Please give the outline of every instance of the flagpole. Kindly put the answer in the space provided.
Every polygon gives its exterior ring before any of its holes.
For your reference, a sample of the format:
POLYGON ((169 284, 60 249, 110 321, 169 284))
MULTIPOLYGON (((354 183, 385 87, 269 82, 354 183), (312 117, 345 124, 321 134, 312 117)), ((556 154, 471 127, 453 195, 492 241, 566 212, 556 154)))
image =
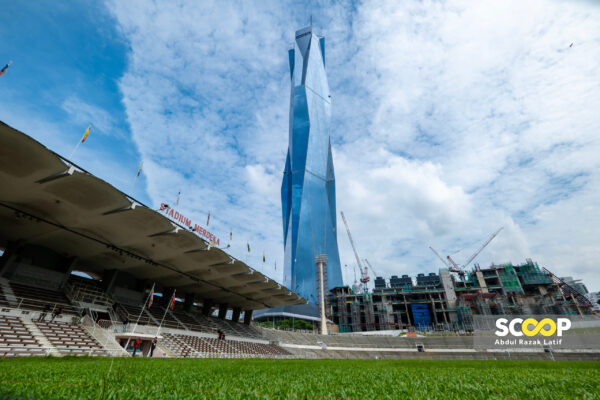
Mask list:
POLYGON ((73 156, 76 151, 80 145, 81 143, 81 139, 80 139, 77 144, 73 151, 72 152, 69 157, 69 159, 72 159, 73 156))
POLYGON ((136 176, 130 187, 129 193, 133 196, 134 196, 133 191, 134 188, 137 181, 137 178, 139 177, 136 176))
MULTIPOLYGON (((86 135, 86 133, 85 132, 83 136, 82 134, 82 137, 78 142, 71 154, 70 153, 69 159, 71 159, 78 148, 83 141, 83 139, 86 135)), ((90 131, 92 126, 91 122, 86 130, 86 132, 90 133, 89 132, 89 129, 90 131)))
POLYGON ((138 172, 137 172, 131 185, 131 188, 129 192, 133 195, 133 190, 141 173, 143 166, 143 160, 142 160, 139 167, 138 172))
POLYGON ((174 299, 176 291, 175 289, 172 295, 166 308, 156 333, 156 337, 160 336, 159 335, 159 333, 165 318, 169 308, 170 308, 171 303, 171 299, 174 303, 175 300, 174 299))
MULTIPOLYGON (((150 297, 151 296, 153 296, 154 292, 155 283, 153 283, 151 290, 149 294, 146 299, 134 326, 133 331, 132 329, 132 334, 134 334, 137 327, 142 314, 144 311, 150 297)), ((130 342, 131 338, 130 336, 127 341, 125 346, 125 350, 126 350, 130 342)))

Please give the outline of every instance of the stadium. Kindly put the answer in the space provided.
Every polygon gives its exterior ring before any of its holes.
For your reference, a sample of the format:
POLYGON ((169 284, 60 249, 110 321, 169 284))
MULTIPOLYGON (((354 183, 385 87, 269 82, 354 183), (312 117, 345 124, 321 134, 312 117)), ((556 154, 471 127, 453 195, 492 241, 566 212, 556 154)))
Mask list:
MULTIPOLYGON (((179 203, 149 206, 51 149, 52 144, 37 141, 34 134, 0 122, 0 397, 9 399, 130 398, 228 398, 377 399, 414 398, 600 398, 600 314, 582 282, 559 276, 530 259, 520 264, 469 265, 503 228, 495 232, 463 266, 431 249, 444 265, 437 273, 385 277, 374 274, 369 261, 360 259, 345 215, 341 214, 360 274, 353 284, 344 283, 338 243, 343 237, 337 224, 336 187, 332 153, 331 100, 325 68, 325 38, 316 34, 312 24, 295 32, 295 40, 288 54, 291 86, 289 143, 281 185, 283 238, 285 257, 283 283, 236 257, 209 224, 200 225, 179 210, 179 203)), ((90 133, 91 123, 77 146, 83 144, 90 133)))

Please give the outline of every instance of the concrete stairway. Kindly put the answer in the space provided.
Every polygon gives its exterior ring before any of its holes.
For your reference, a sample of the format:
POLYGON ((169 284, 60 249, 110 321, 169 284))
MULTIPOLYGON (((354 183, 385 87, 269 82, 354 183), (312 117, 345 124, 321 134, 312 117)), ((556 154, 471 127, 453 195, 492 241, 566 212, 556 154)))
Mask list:
POLYGON ((107 350, 111 356, 129 356, 126 350, 122 347, 119 344, 115 339, 114 333, 108 329, 104 329, 99 326, 87 315, 82 319, 82 324, 84 328, 94 339, 100 343, 104 350, 107 350))
POLYGON ((36 324, 30 319, 22 319, 23 324, 27 327, 34 337, 40 344, 40 346, 44 348, 46 355, 59 355, 58 351, 47 338, 40 330, 36 324))

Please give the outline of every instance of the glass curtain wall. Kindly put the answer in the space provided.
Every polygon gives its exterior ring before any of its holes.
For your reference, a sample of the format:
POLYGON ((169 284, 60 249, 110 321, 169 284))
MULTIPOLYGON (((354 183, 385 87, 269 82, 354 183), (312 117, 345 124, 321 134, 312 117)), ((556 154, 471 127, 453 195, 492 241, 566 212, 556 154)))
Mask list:
POLYGON ((325 69, 325 41, 314 34, 311 26, 296 32, 295 46, 289 52, 291 83, 289 134, 289 145, 281 191, 283 216, 283 228, 285 252, 284 275, 285 285, 312 303, 318 302, 315 254, 326 254, 328 258, 327 265, 327 275, 328 289, 343 285, 338 250, 336 222, 335 180, 330 140, 331 100, 325 69))

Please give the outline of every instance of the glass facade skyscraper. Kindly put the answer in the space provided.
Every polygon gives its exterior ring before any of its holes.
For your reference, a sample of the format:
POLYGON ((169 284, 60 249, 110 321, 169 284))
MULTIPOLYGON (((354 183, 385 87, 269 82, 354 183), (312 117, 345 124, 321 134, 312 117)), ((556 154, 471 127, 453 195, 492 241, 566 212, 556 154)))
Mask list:
POLYGON ((296 32, 294 48, 289 51, 291 82, 289 133, 289 144, 281 191, 282 203, 284 244, 285 248, 284 277, 286 286, 312 303, 317 303, 317 276, 315 262, 315 254, 327 254, 327 275, 328 289, 342 285, 342 278, 337 241, 335 181, 330 139, 331 99, 325 69, 325 41, 323 37, 317 37, 310 26, 296 32))

